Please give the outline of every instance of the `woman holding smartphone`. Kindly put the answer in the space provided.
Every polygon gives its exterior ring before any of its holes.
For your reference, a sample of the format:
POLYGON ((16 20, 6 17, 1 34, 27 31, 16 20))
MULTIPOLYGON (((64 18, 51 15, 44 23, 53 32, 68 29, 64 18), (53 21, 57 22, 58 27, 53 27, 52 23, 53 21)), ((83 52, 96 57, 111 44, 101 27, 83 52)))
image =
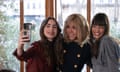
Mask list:
POLYGON ((62 50, 61 51, 62 47, 61 42, 63 41, 61 41, 62 39, 61 30, 58 23, 55 18, 51 17, 49 17, 45 19, 42 23, 39 31, 40 33, 40 37, 41 39, 32 43, 30 47, 25 51, 24 51, 23 47, 24 49, 23 45, 24 47, 25 42, 29 41, 29 40, 28 36, 24 36, 23 33, 24 31, 21 32, 20 35, 17 49, 15 50, 14 54, 17 58, 18 59, 22 61, 25 61, 27 63, 26 68, 26 72, 55 72, 56 69, 55 68, 57 63, 61 62, 62 60, 61 54, 62 50))

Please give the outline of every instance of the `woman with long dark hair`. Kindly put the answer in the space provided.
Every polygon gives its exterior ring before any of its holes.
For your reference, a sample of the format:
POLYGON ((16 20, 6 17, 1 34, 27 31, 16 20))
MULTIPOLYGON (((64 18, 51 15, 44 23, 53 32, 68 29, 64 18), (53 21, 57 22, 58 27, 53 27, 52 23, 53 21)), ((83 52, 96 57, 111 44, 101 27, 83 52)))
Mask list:
POLYGON ((104 13, 99 13, 97 14, 93 17, 93 18, 90 30, 90 42, 91 48, 92 62, 93 72, 120 72, 118 68, 119 68, 119 61, 118 63, 119 55, 119 46, 115 40, 111 37, 109 35, 109 24, 110 26, 109 21, 107 15, 104 13))
POLYGON ((23 47, 24 48, 23 46, 25 42, 29 41, 28 36, 24 36, 23 34, 24 30, 22 31, 21 31, 19 39, 18 46, 15 52, 14 53, 14 54, 17 58, 18 59, 22 61, 25 61, 27 65, 26 66, 26 72, 55 72, 57 64, 61 62, 62 60, 62 41, 61 41, 62 39, 61 30, 58 23, 55 18, 51 17, 49 17, 45 19, 42 23, 40 29, 40 36, 41 40, 36 41, 32 43, 30 47, 25 51, 24 51, 23 47))

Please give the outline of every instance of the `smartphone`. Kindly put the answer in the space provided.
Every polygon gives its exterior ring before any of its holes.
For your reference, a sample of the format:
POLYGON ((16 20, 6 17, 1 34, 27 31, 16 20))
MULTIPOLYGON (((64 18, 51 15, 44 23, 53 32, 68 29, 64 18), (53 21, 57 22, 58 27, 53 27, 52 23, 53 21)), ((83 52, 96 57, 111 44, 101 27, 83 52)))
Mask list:
POLYGON ((32 24, 30 23, 24 23, 24 33, 23 31, 24 35, 27 35, 30 41, 31 37, 31 28, 32 24))

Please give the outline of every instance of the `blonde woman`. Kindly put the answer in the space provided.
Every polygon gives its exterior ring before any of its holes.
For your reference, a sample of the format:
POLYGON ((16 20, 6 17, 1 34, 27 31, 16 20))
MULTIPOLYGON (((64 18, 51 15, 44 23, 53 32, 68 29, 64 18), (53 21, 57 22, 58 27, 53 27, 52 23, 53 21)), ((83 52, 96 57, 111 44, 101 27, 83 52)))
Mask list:
POLYGON ((65 22, 63 33, 64 37, 64 41, 63 45, 64 51, 63 49, 64 55, 64 61, 60 66, 60 67, 59 71, 64 72, 81 72, 84 65, 84 64, 89 62, 90 60, 90 47, 88 43, 87 42, 88 37, 89 33, 89 29, 88 25, 89 26, 86 20, 82 15, 78 14, 70 14, 72 15, 68 16, 65 22))

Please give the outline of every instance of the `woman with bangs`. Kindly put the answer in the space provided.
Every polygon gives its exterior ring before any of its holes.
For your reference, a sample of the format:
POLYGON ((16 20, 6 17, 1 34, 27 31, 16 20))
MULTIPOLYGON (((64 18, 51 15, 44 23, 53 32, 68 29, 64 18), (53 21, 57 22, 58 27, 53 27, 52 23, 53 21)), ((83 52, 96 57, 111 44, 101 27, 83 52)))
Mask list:
POLYGON ((63 53, 64 53, 63 55, 63 59, 64 59, 59 70, 59 72, 81 72, 84 65, 84 64, 89 63, 90 59, 90 46, 87 42, 89 33, 89 26, 87 22, 83 16, 79 14, 70 14, 72 15, 68 16, 65 22, 63 32, 64 39, 63 48, 64 48, 63 53))
POLYGON ((95 15, 92 21, 91 27, 90 30, 90 38, 91 52, 92 60, 91 60, 92 62, 93 72, 120 72, 119 68, 119 64, 118 60, 120 55, 119 52, 120 52, 119 48, 120 50, 119 46, 115 40, 114 38, 113 40, 113 38, 109 36, 109 24, 110 26, 109 21, 107 15, 104 13, 99 13, 95 15))

